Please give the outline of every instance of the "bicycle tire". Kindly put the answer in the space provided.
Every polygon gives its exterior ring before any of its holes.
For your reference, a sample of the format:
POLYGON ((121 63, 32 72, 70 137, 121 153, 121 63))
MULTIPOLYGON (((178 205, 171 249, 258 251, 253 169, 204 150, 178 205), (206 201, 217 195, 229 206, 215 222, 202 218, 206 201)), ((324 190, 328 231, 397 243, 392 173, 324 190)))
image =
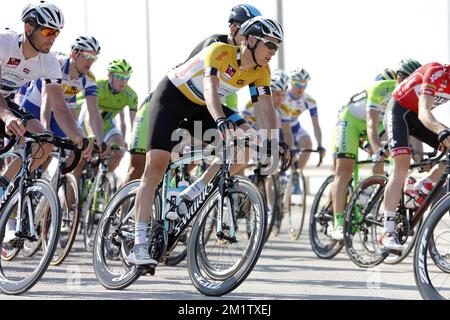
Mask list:
MULTIPOLYGON (((218 264, 210 265, 207 260, 206 249, 209 241, 204 242, 204 236, 205 232, 203 229, 208 223, 208 217, 211 212, 214 214, 216 204, 218 203, 219 191, 215 190, 204 204, 193 227, 188 246, 188 254, 187 258, 189 275, 192 282, 199 292, 207 296, 221 296, 232 291, 240 285, 248 276, 257 262, 264 244, 264 240, 266 227, 266 218, 264 202, 258 189, 250 182, 245 179, 237 177, 233 177, 232 193, 237 192, 245 194, 251 198, 252 204, 251 208, 254 215, 253 227, 255 232, 253 232, 249 240, 249 244, 244 251, 243 258, 234 264, 231 268, 223 270, 217 270, 218 264)), ((240 238, 247 237, 247 232, 243 232, 240 238)), ((208 240, 212 241, 217 240, 217 237, 210 237, 208 240)), ((224 240, 219 240, 219 244, 225 244, 224 240)), ((231 252, 231 248, 227 247, 228 252, 231 252)))
MULTIPOLYGON (((38 201, 44 206, 48 206, 47 215, 42 216, 39 222, 34 222, 41 226, 41 234, 48 231, 51 235, 47 238, 47 243, 43 242, 45 248, 37 266, 32 272, 24 272, 28 275, 22 280, 17 280, 17 276, 13 279, 8 279, 9 269, 5 260, 0 260, 0 290, 7 295, 19 295, 28 291, 39 281, 46 271, 52 259, 56 247, 59 234, 60 226, 59 204, 57 196, 50 184, 43 180, 39 179, 32 182, 32 185, 28 187, 24 190, 24 197, 28 197, 27 203, 28 210, 32 210, 30 195, 36 193, 42 194, 38 201), (46 222, 48 217, 51 218, 49 227, 46 223, 42 223, 42 221, 46 222), (44 197, 47 203, 42 202, 44 197)), ((10 199, 5 205, 4 210, 0 216, 0 246, 4 247, 3 242, 6 224, 9 218, 14 212, 15 207, 19 197, 19 191, 17 187, 10 199)), ((22 260, 24 269, 30 266, 29 262, 25 263, 23 258, 22 260)), ((10 269, 20 271, 16 266, 10 269)), ((13 259, 7 262, 15 261, 13 259)))

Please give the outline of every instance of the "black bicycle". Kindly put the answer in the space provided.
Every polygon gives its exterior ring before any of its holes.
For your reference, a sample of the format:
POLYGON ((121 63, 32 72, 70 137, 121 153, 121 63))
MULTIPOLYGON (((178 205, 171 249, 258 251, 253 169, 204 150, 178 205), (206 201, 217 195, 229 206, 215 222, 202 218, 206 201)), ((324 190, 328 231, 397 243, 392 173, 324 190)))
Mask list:
MULTIPOLYGON (((266 227, 266 216, 264 202, 259 191, 251 182, 244 178, 230 175, 230 163, 228 158, 232 144, 224 144, 221 169, 198 198, 190 206, 186 213, 178 211, 180 219, 174 220, 167 219, 165 213, 176 206, 171 199, 166 199, 172 171, 178 167, 210 157, 213 152, 193 150, 190 155, 171 164, 165 174, 160 190, 155 198, 156 208, 159 201, 162 205, 160 211, 153 212, 153 219, 162 220, 167 239, 165 254, 161 256, 160 261, 164 261, 177 244, 192 220, 196 219, 189 237, 187 261, 190 278, 196 288, 202 293, 208 296, 220 296, 230 292, 240 285, 251 272, 259 257, 263 246, 266 227), (250 201, 250 208, 247 214, 251 219, 237 219, 236 210, 244 201, 250 201), (235 195, 239 198, 239 202, 235 203, 235 195)), ((142 275, 147 273, 154 274, 156 266, 137 266, 129 264, 126 259, 134 243, 134 202, 139 182, 133 182, 121 188, 114 196, 104 212, 95 237, 94 248, 94 268, 97 278, 105 288, 119 290, 128 287, 142 275)))
POLYGON ((19 172, 9 185, 0 203, 0 248, 1 252, 0 267, 0 291, 11 295, 21 294, 31 289, 39 280, 47 269, 51 261, 58 242, 61 222, 61 216, 58 199, 55 191, 47 181, 40 179, 36 179, 31 170, 31 164, 33 159, 32 150, 33 142, 41 145, 47 143, 63 148, 81 152, 75 144, 69 140, 59 138, 50 133, 36 134, 26 132, 25 137, 27 137, 24 149, 20 149, 7 153, 17 142, 18 138, 12 138, 7 147, 1 152, 3 157, 11 155, 21 158, 23 162, 19 172), (16 230, 15 237, 12 241, 4 241, 7 224, 13 224, 16 230))
MULTIPOLYGON (((91 184, 87 194, 87 198, 82 207, 83 227, 83 236, 85 247, 88 252, 92 251, 95 233, 103 211, 116 191, 116 178, 113 172, 109 172, 109 167, 110 157, 100 158, 98 145, 93 148, 97 155, 98 156, 94 158, 86 165, 89 167, 86 171, 91 173, 95 172, 97 173, 88 178, 91 184)), ((111 149, 112 152, 120 150, 120 146, 112 146, 111 149)))
MULTIPOLYGON (((364 180, 358 185, 353 194, 346 209, 344 228, 344 243, 348 254, 352 261, 357 265, 365 268, 374 266, 384 261, 391 253, 392 259, 389 264, 399 263, 408 256, 414 246, 415 241, 422 224, 423 217, 430 206, 434 206, 433 201, 438 201, 440 191, 446 179, 441 179, 430 193, 425 202, 419 208, 410 208, 406 205, 405 196, 403 192, 397 209, 396 228, 400 243, 406 247, 401 253, 381 248, 377 241, 383 231, 384 223, 383 211, 381 207, 384 199, 384 195, 385 187, 388 181, 388 176, 374 175, 364 180)), ((436 157, 437 152, 425 152, 421 154, 429 158, 410 165, 410 169, 415 169, 433 166, 439 162, 445 156, 445 152, 436 157)))

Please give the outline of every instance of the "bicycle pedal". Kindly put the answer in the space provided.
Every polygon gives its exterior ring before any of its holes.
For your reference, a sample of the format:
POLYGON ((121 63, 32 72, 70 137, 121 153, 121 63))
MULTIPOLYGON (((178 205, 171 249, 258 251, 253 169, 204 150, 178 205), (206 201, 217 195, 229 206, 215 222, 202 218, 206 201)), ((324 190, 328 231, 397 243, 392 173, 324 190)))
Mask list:
POLYGON ((400 256, 402 255, 402 251, 394 250, 388 250, 386 251, 390 254, 393 254, 399 256, 400 256))
POLYGON ((154 277, 156 268, 157 265, 153 264, 148 264, 150 265, 145 265, 139 266, 141 272, 143 276, 149 274, 154 277))

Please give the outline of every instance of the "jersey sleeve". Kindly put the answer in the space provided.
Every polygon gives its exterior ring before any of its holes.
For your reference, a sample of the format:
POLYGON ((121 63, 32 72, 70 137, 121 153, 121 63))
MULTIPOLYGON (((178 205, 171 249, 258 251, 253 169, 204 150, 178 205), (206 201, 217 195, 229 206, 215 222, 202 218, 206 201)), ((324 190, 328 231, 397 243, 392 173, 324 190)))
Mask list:
POLYGON ((220 69, 225 62, 226 57, 231 54, 227 48, 218 43, 214 43, 207 47, 204 60, 204 76, 214 76, 219 77, 220 73, 220 69))
POLYGON ((61 68, 60 64, 58 60, 54 55, 50 54, 48 54, 45 59, 46 67, 42 68, 43 72, 43 74, 39 77, 45 80, 44 81, 47 85, 52 84, 61 84, 62 82, 62 75, 61 68))
POLYGON ((133 112, 137 112, 138 108, 138 97, 135 91, 130 88, 130 93, 128 105, 129 109, 133 112))
POLYGON ((444 80, 445 70, 445 68, 441 65, 435 65, 427 70, 423 78, 421 89, 419 94, 424 95, 435 96, 438 85, 444 80))
POLYGON ((271 96, 271 77, 270 68, 267 66, 266 68, 262 68, 259 73, 259 77, 249 85, 250 94, 252 99, 253 104, 254 103, 258 101, 258 97, 261 96, 265 95, 267 96, 271 96))
POLYGON ((96 80, 94 75, 90 72, 88 72, 85 76, 83 80, 83 89, 85 97, 94 96, 98 96, 98 93, 96 80))
POLYGON ((7 49, 6 51, 7 45, 6 43, 7 39, 7 38, 5 34, 0 33, 0 68, 3 63, 7 63, 5 61, 7 54, 7 49))
POLYGON ((311 116, 312 117, 318 117, 318 109, 316 100, 311 97, 312 96, 307 95, 306 98, 306 103, 311 116))

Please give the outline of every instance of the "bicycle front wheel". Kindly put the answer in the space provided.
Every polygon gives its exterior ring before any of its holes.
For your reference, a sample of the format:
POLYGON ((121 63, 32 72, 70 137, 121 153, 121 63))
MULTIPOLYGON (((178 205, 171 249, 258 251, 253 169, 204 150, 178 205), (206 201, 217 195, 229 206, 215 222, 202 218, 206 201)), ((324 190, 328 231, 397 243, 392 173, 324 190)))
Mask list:
POLYGON ((219 190, 214 191, 204 204, 194 225, 190 236, 188 250, 188 269, 191 280, 196 288, 203 294, 209 296, 219 296, 229 293, 239 286, 247 277, 253 269, 260 255, 264 242, 266 227, 266 216, 264 202, 259 191, 250 181, 237 177, 233 177, 233 183, 226 196, 231 197, 237 194, 248 199, 242 200, 251 202, 247 214, 252 218, 248 219, 235 219, 238 223, 234 236, 231 227, 231 220, 234 213, 234 208, 228 208, 230 202, 225 201, 222 224, 222 228, 227 237, 219 238, 216 231, 219 200, 219 190), (234 237, 235 241, 225 240, 234 237))
POLYGON ((24 203, 22 225, 23 236, 11 242, 4 241, 7 228, 7 224, 15 224, 17 215, 19 214, 18 204, 20 195, 18 190, 15 191, 9 201, 6 203, 0 216, 0 246, 2 259, 0 259, 0 290, 4 293, 10 295, 18 295, 28 291, 38 282, 48 268, 54 253, 59 235, 60 226, 59 203, 55 192, 49 184, 43 180, 37 180, 32 182, 31 186, 25 189, 24 196, 24 203), (30 215, 32 217, 33 227, 30 223, 30 215), (36 231, 33 237, 32 230, 36 231))
POLYGON ((421 295, 424 299, 431 300, 446 300, 450 299, 450 251, 449 247, 450 239, 450 194, 447 194, 432 211, 425 221, 421 229, 417 239, 414 256, 414 270, 415 280, 421 295))

